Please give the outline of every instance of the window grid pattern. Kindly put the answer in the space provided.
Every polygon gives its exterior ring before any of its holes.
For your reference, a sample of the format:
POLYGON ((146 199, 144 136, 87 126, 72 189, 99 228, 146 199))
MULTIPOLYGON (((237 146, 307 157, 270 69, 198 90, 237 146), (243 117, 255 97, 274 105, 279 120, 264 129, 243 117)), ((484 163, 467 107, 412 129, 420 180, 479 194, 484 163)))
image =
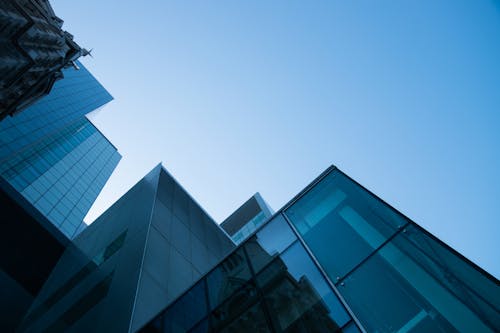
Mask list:
POLYGON ((500 286, 497 280, 479 269, 410 220, 376 197, 338 170, 334 170, 288 208, 284 212, 348 305, 367 331, 388 332, 494 332, 500 331, 500 286))
POLYGON ((281 216, 277 215, 253 236, 240 245, 236 250, 145 326, 139 332, 303 332, 318 331, 339 332, 361 332, 331 289, 313 261, 297 239, 296 235, 281 216))
POLYGON ((12 117, 5 118, 0 124, 0 161, 17 152, 28 145, 56 132, 67 125, 102 106, 113 99, 112 97, 90 73, 84 66, 78 63, 80 69, 69 68, 64 70, 64 78, 56 82, 50 94, 39 101, 24 111, 12 117))
POLYGON ((85 226, 83 219, 114 169, 121 157, 117 151, 101 133, 86 119, 86 118, 82 118, 56 136, 47 138, 16 155, 11 159, 5 161, 0 168, 1 175, 17 190, 23 195, 69 238, 75 237, 85 226))

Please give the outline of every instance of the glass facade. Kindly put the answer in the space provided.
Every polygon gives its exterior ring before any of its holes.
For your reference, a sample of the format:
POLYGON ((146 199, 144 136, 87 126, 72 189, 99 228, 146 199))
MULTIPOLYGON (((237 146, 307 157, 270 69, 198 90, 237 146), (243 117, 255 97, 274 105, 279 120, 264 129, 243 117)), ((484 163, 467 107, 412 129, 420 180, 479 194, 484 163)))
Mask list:
POLYGON ((114 147, 84 116, 55 135, 46 137, 3 162, 0 166, 0 175, 27 199, 69 238, 74 237, 83 227, 83 219, 97 196, 119 161, 121 157, 114 147))
POLYGON ((0 122, 0 162, 12 154, 16 153, 28 145, 56 132, 112 100, 113 98, 82 64, 78 62, 79 71, 71 67, 63 70, 64 79, 57 81, 49 94, 22 112, 12 117, 8 117, 0 122))
POLYGON ((295 203, 285 210, 286 215, 356 316, 368 332, 495 332, 500 330, 500 288, 497 281, 363 188, 340 171, 333 170, 295 203))
POLYGON ((141 332, 410 332, 500 332, 500 285, 498 281, 376 197, 337 169, 332 168, 265 224, 187 292, 142 328, 141 332))
POLYGON ((278 214, 260 230, 246 241, 165 310, 140 331, 142 332, 360 332, 343 305, 282 215, 278 214))
POLYGON ((121 158, 115 147, 92 124, 84 115, 110 101, 112 97, 86 69, 80 64, 80 70, 69 68, 64 71, 65 79, 57 82, 50 94, 15 117, 9 117, 0 123, 0 176, 8 182, 69 238, 73 238, 86 226, 83 219, 121 158))

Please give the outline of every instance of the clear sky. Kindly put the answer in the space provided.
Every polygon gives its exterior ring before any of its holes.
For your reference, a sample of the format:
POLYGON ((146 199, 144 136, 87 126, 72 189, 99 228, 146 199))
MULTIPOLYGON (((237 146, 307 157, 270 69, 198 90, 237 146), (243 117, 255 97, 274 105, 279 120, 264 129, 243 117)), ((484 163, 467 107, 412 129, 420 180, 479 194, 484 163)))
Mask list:
POLYGON ((161 160, 167 168, 216 221, 220 222, 255 192, 259 191, 274 209, 278 209, 328 166, 334 164, 408 216, 497 277, 500 269, 500 3, 491 0, 325 1, 168 1, 88 0, 84 1, 52 0, 53 8, 80 45, 94 49, 93 56, 82 61, 116 99, 92 116, 92 120, 118 148, 124 157, 86 219, 90 223, 161 160))

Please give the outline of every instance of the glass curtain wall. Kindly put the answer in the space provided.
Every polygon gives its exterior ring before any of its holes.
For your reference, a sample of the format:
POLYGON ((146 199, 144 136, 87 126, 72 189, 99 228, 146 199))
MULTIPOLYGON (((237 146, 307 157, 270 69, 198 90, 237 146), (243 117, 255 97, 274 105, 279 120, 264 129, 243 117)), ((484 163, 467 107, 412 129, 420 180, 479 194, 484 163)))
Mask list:
POLYGON ((338 170, 334 170, 284 212, 354 313, 368 332, 500 332, 500 288, 497 280, 478 268, 444 244, 360 186, 338 170))
POLYGON ((360 332, 354 322, 283 217, 279 213, 258 232, 250 238, 145 327, 140 332, 303 332, 360 332))

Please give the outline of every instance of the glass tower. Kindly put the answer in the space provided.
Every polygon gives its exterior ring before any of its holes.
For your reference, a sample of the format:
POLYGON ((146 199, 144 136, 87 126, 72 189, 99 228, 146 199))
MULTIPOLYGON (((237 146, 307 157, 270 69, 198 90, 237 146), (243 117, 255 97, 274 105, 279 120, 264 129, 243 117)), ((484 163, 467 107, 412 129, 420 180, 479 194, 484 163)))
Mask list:
POLYGON ((18 332, 141 332, 146 333, 215 332, 231 333, 260 332, 317 333, 328 332, 432 333, 451 332, 500 332, 500 282, 368 191, 335 167, 328 169, 291 201, 236 246, 229 237, 164 169, 159 166, 154 169, 76 238, 72 246, 67 248, 25 317, 18 332))
POLYGON ((380 332, 498 332, 500 328, 500 286, 497 280, 392 208, 337 169, 333 167, 328 170, 206 275, 144 327, 140 332, 380 332))
POLYGON ((83 65, 79 64, 80 70, 72 68, 64 70, 65 79, 57 82, 49 95, 15 117, 9 117, 0 123, 0 176, 19 192, 69 238, 76 236, 85 226, 83 219, 119 161, 121 157, 117 150, 95 126, 84 116, 112 100, 111 96, 93 76, 87 71, 83 65))

